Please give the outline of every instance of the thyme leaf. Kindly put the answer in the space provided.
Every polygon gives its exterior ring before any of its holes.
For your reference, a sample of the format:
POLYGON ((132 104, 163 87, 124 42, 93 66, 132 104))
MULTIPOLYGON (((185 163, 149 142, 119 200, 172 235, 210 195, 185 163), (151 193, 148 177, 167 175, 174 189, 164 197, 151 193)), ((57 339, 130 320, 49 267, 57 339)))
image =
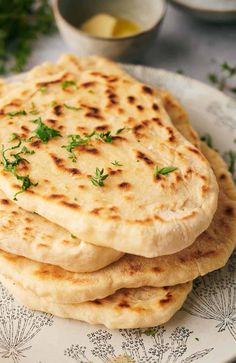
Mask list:
POLYGON ((64 107, 66 107, 68 109, 76 111, 82 110, 82 108, 80 107, 76 107, 65 104, 64 103, 64 107))
POLYGON ((47 86, 43 85, 42 84, 39 88, 39 90, 41 93, 45 93, 47 90, 47 86))
POLYGON ((61 84, 63 90, 65 90, 70 87, 72 86, 76 87, 76 83, 72 80, 66 80, 62 82, 62 86, 61 84))
POLYGON ((116 131, 116 135, 118 135, 126 129, 126 127, 122 127, 124 128, 121 128, 116 131))
POLYGON ((22 116, 20 115, 25 116, 27 115, 27 112, 24 110, 19 110, 21 111, 17 111, 9 112, 7 115, 8 117, 12 119, 12 118, 16 116, 22 116))
POLYGON ((166 175, 178 169, 176 168, 178 167, 170 166, 165 167, 161 168, 158 168, 158 166, 156 166, 154 172, 154 176, 155 176, 159 175, 157 174, 166 175))

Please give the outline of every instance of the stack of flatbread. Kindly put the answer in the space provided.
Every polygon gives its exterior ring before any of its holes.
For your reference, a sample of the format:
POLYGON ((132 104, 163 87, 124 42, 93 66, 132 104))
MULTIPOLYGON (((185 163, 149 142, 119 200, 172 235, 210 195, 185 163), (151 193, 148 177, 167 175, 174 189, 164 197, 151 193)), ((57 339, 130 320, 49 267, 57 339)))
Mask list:
POLYGON ((22 302, 29 308, 52 313, 59 317, 76 319, 95 324, 103 324, 109 328, 137 328, 154 326, 166 322, 180 309, 192 288, 192 280, 225 265, 235 246, 236 236, 236 190, 227 166, 217 152, 202 143, 188 121, 188 117, 178 102, 166 91, 149 87, 132 78, 115 64, 98 57, 83 59, 70 55, 64 55, 56 65, 46 63, 37 67, 27 74, 20 83, 0 84, 1 157, 0 176, 0 281, 22 302))

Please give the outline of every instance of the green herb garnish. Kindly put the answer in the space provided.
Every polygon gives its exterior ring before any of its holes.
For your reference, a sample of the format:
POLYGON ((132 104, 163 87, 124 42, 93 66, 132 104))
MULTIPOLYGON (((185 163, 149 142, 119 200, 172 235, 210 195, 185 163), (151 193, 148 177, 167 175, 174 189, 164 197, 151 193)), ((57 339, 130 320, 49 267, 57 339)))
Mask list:
POLYGON ((20 138, 18 134, 14 133, 12 133, 10 139, 7 141, 11 142, 15 140, 20 140, 20 138))
POLYGON ((202 139, 200 140, 204 142, 211 148, 213 148, 213 142, 212 137, 209 133, 205 133, 207 134, 202 135, 200 139, 202 139))
POLYGON ((82 110, 82 108, 80 107, 76 107, 65 104, 64 103, 64 107, 66 107, 68 109, 76 111, 82 110))
POLYGON ((37 119, 30 122, 32 122, 38 125, 37 129, 35 130, 34 131, 35 135, 44 143, 46 143, 51 139, 55 137, 60 137, 62 136, 59 131, 52 128, 50 128, 42 122, 41 118, 39 118, 37 119))
POLYGON ((74 149, 79 146, 87 145, 92 137, 94 136, 95 132, 94 132, 90 134, 83 137, 82 137, 78 134, 73 134, 68 136, 70 139, 69 143, 67 145, 63 145, 62 148, 64 148, 71 154, 68 158, 72 160, 72 162, 76 162, 77 161, 77 157, 74 152, 74 149))
POLYGON ((218 88, 219 90, 224 91, 229 91, 233 93, 236 93, 236 87, 234 86, 229 85, 229 81, 235 76, 236 76, 236 66, 230 66, 228 62, 225 61, 225 62, 220 65, 220 72, 219 74, 213 73, 209 73, 208 76, 208 80, 218 88))
POLYGON ((117 166, 122 166, 122 165, 119 161, 115 160, 112 162, 111 163, 112 165, 117 166))
POLYGON ((32 110, 28 112, 32 115, 38 115, 39 113, 39 111, 35 109, 32 110))
POLYGON ((66 80, 62 82, 62 89, 65 90, 69 87, 73 86, 76 87, 76 83, 74 81, 70 80, 66 80))
POLYGON ((47 86, 43 85, 42 84, 39 88, 39 90, 41 93, 45 93, 47 90, 47 86))
POLYGON ((30 180, 29 176, 22 176, 17 173, 16 169, 19 164, 23 161, 27 163, 29 163, 30 162, 21 156, 22 155, 30 154, 31 155, 35 153, 33 150, 29 150, 28 148, 24 146, 18 153, 9 155, 14 158, 11 160, 7 159, 6 154, 7 151, 14 150, 20 147, 22 143, 20 139, 17 134, 12 134, 12 139, 10 140, 18 140, 18 142, 16 145, 6 149, 5 149, 3 144, 2 146, 2 163, 4 167, 4 170, 12 173, 17 179, 18 180, 22 181, 22 183, 20 191, 15 194, 14 199, 15 200, 17 200, 17 195, 23 192, 32 186, 37 186, 38 184, 39 183, 34 183, 30 180))
POLYGON ((15 174, 16 178, 21 181, 22 181, 22 183, 20 191, 15 194, 14 196, 14 200, 17 200, 16 196, 22 193, 28 189, 32 186, 36 187, 39 184, 37 183, 33 183, 29 177, 29 175, 25 176, 21 176, 17 174, 15 174))
POLYGON ((36 106, 34 102, 32 102, 31 105, 31 110, 28 112, 32 115, 36 115, 40 113, 39 112, 36 108, 36 106))
POLYGON ((78 238, 73 234, 71 234, 71 237, 74 239, 78 238))
POLYGON ((20 115, 25 116, 27 115, 27 112, 25 110, 21 110, 19 111, 9 112, 7 115, 8 117, 12 119, 12 118, 16 116, 22 116, 20 115))
POLYGON ((178 167, 171 166, 160 168, 157 167, 159 166, 156 166, 154 172, 154 176, 155 176, 159 175, 157 174, 166 175, 178 169, 176 168, 178 167))
MULTIPOLYGON (((112 143, 113 141, 113 136, 111 135, 111 131, 104 132, 100 133, 94 131, 88 135, 86 135, 82 137, 78 134, 71 135, 67 136, 71 139, 67 145, 63 145, 62 148, 65 148, 71 155, 68 157, 74 162, 76 162, 77 158, 73 150, 78 146, 87 145, 94 136, 96 140, 99 140, 106 143, 112 143)), ((116 134, 121 132, 125 129, 124 128, 117 131, 116 134)))
POLYGON ((113 138, 110 131, 105 132, 107 133, 98 133, 94 132, 96 133, 94 134, 96 138, 97 139, 107 143, 112 143, 113 139, 113 138))
POLYGON ((116 131, 116 135, 118 135, 126 129, 126 127, 122 127, 124 128, 121 128, 116 131))
POLYGON ((109 174, 104 174, 104 169, 102 169, 96 168, 95 176, 94 176, 90 179, 93 185, 99 187, 103 187, 104 185, 104 181, 108 178, 109 174))

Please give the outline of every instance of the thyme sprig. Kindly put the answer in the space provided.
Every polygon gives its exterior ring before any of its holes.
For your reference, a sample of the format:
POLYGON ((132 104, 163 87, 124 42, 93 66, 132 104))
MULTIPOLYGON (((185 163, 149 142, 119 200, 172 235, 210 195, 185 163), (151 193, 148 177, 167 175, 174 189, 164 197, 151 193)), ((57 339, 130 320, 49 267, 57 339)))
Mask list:
POLYGON ((92 179, 90 179, 93 185, 99 187, 103 187, 104 185, 104 181, 108 178, 109 174, 104 174, 104 169, 102 169, 96 168, 95 174, 96 175, 90 178, 92 179))

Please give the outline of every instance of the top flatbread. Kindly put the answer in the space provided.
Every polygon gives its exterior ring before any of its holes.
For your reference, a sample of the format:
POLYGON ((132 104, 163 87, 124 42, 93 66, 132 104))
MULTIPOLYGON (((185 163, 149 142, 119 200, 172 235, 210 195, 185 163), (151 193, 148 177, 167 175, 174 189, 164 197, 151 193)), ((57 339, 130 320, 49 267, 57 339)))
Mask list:
MULTIPOLYGON (((38 139, 26 144, 35 154, 25 156, 29 163, 20 164, 17 171, 21 175, 30 175, 31 181, 39 184, 19 195, 16 203, 25 209, 36 212, 51 221, 63 227, 84 240, 99 246, 111 247, 117 250, 149 257, 174 253, 192 244, 196 237, 208 227, 212 219, 217 205, 218 187, 213 173, 208 163, 198 149, 184 139, 182 135, 173 127, 160 99, 156 100, 154 90, 130 78, 119 70, 115 73, 116 66, 107 61, 96 61, 104 64, 100 71, 86 70, 75 73, 66 71, 42 77, 40 81, 31 79, 23 84, 21 89, 4 98, 0 103, 1 121, 4 125, 0 137, 1 144, 8 148, 17 142, 7 142, 13 132, 27 139, 32 136, 37 126, 30 121, 40 116, 46 125, 60 131, 62 137, 55 137, 44 144, 38 139), (75 151, 78 158, 75 164, 68 158, 69 154, 62 146, 68 144, 68 134, 88 134, 95 130, 99 132, 110 131, 114 137, 112 143, 103 142, 92 138, 90 145, 78 147, 75 151), (96 168, 103 169, 108 176, 103 187, 95 187, 90 180, 95 173, 96 168), (154 169, 157 164, 159 168, 173 165, 178 169, 167 175, 154 176, 154 169), (9 119, 7 113, 25 110, 28 115, 18 115, 9 119), (64 90, 62 86, 65 80, 75 82, 64 90), (39 113, 36 117, 31 115, 32 103, 39 113), (66 108, 64 104, 74 107, 80 107, 78 111, 66 108), (110 163, 118 161, 123 165, 117 167, 110 163), (116 135, 117 130, 126 127, 120 134, 116 135), (43 84, 44 92, 38 90, 43 84), (113 75, 108 73, 111 66, 113 75)), ((0 176, 0 187, 9 198, 12 199, 22 184, 9 172, 4 171, 2 166, 0 176)))
MULTIPOLYGON (((90 272, 98 270, 119 259, 124 254, 111 248, 101 247, 86 243, 59 226, 34 213, 28 212, 9 200, 4 193, 0 190, 0 247, 2 250, 32 259, 41 262, 57 265, 69 271, 76 272, 90 272)), ((3 80, 0 84, 0 97, 3 97, 19 85, 15 83, 4 83, 3 80)))
MULTIPOLYGON (((3 192, 0 190, 0 248, 5 251, 11 253, 26 257, 33 260, 50 264, 57 265, 68 271, 75 272, 91 272, 102 268, 122 257, 122 253, 110 248, 101 247, 86 243, 76 238, 64 229, 34 213, 27 212, 16 204, 7 199, 3 192)), ((156 90, 157 94, 162 98, 165 108, 170 116, 176 128, 181 129, 181 133, 195 145, 199 146, 198 138, 188 122, 188 117, 182 108, 168 92, 161 90, 156 90)), ((0 96, 3 97, 14 89, 20 85, 1 82, 0 87, 0 96)), ((51 67, 48 63, 45 67, 45 72, 52 73, 51 67)), ((31 74, 35 79, 37 76, 37 68, 31 74)), ((71 62, 67 61, 67 68, 69 68, 71 62)))

